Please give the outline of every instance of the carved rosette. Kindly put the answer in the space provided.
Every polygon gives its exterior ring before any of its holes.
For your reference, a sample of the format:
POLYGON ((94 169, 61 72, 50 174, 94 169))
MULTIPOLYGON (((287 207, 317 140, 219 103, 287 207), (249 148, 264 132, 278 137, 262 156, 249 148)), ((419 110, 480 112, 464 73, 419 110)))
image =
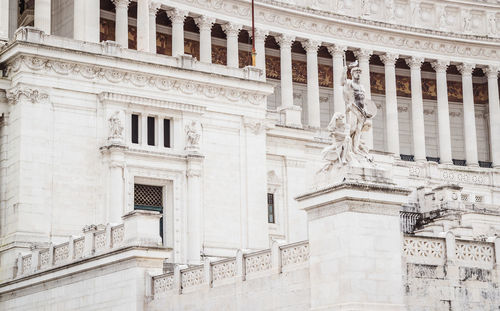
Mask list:
POLYGON ((447 69, 450 63, 449 61, 445 60, 437 60, 433 62, 432 61, 431 65, 433 69, 437 72, 446 72, 447 69))
POLYGON ((49 100, 49 95, 45 91, 23 85, 19 85, 11 89, 6 92, 6 96, 10 104, 17 104, 20 100, 25 99, 29 101, 34 104, 41 103, 49 100))

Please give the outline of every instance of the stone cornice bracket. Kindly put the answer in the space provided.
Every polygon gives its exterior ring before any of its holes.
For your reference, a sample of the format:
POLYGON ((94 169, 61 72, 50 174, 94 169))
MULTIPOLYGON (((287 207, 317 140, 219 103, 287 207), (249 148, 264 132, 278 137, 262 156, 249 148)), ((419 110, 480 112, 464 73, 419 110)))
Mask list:
POLYGON ((367 60, 369 60, 372 54, 373 54, 373 50, 364 49, 360 49, 355 51, 354 50, 354 54, 356 58, 360 61, 367 60))
POLYGON ((6 94, 9 104, 17 104, 23 97, 29 101, 34 104, 41 103, 49 100, 49 95, 45 92, 36 88, 30 87, 23 85, 19 85, 6 91, 6 94))
POLYGON ((301 44, 308 54, 309 53, 313 53, 317 52, 322 43, 322 42, 318 40, 314 40, 308 39, 309 40, 302 41, 301 44))
POLYGON ((291 49, 291 46, 294 40, 295 40, 295 36, 283 34, 282 35, 276 36, 275 39, 281 49, 291 49))
POLYGON ((184 21, 188 14, 188 11, 186 10, 182 10, 175 8, 174 9, 167 11, 166 10, 167 15, 172 22, 173 23, 184 23, 184 21))
POLYGON ((488 79, 496 79, 498 78, 498 74, 500 70, 500 65, 488 65, 488 66, 482 69, 488 79))
POLYGON ((116 8, 117 7, 121 7, 128 8, 129 4, 130 4, 130 0, 112 0, 112 1, 116 8))
POLYGON ((384 63, 385 66, 395 66, 395 64, 397 60, 399 57, 399 55, 394 53, 386 53, 382 55, 379 55, 380 60, 384 63))
POLYGON ((237 24, 228 22, 229 23, 222 24, 221 27, 224 32, 225 32, 226 36, 238 36, 239 33, 243 26, 241 24, 237 24))
POLYGON ((199 28, 201 30, 211 30, 216 20, 215 18, 204 15, 202 15, 195 18, 194 19, 194 20, 196 24, 199 28))
POLYGON ((334 45, 328 46, 327 48, 329 52, 333 57, 337 56, 341 56, 344 57, 347 47, 343 45, 340 45, 336 44, 334 45))
POLYGON ((475 64, 469 63, 463 63, 461 64, 456 66, 458 70, 462 75, 463 76, 471 76, 473 71, 476 66, 475 64))
POLYGON ((430 63, 433 69, 437 72, 446 72, 448 67, 449 67, 450 63, 448 60, 437 60, 430 63))
POLYGON ((149 3, 149 14, 152 16, 156 16, 157 13, 161 6, 161 3, 152 1, 152 2, 149 3))
POLYGON ((411 57, 406 59, 405 60, 405 61, 410 68, 411 69, 420 69, 424 61, 424 58, 422 57, 411 57))

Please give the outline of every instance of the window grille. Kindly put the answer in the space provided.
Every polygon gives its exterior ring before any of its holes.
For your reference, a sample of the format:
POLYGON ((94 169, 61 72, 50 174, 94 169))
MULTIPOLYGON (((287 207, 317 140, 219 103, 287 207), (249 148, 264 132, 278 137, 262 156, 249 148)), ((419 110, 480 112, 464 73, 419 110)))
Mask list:
POLYGON ((439 163, 440 162, 440 158, 438 157, 426 157, 427 161, 432 162, 434 162, 439 163))
POLYGON ((414 159, 414 155, 412 155, 400 154, 401 160, 405 161, 409 161, 413 162, 415 161, 414 159))
POLYGON ((267 194, 268 216, 268 223, 275 223, 275 212, 274 199, 274 195, 273 193, 269 193, 267 194))
POLYGON ((467 202, 469 199, 469 195, 467 194, 461 194, 461 199, 463 202, 467 202))
POLYGON ((475 202, 478 203, 482 203, 483 201, 483 196, 477 195, 475 197, 475 202))
POLYGON ((485 168, 492 168, 492 162, 484 161, 479 161, 479 166, 485 168))
POLYGON ((454 165, 461 166, 466 166, 466 160, 456 159, 452 159, 454 165))
POLYGON ((163 206, 163 190, 161 186, 153 186, 149 185, 135 184, 134 187, 134 205, 135 209, 144 209, 148 210, 161 211, 163 206))

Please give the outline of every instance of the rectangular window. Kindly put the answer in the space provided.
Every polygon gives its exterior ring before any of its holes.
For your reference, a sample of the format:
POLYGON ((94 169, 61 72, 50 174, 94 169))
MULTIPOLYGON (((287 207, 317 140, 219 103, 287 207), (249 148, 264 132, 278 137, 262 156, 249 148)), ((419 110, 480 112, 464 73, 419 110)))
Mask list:
POLYGON ((163 188, 160 186, 155 186, 138 184, 134 184, 134 209, 149 210, 162 212, 163 202, 163 188))
POLYGON ((170 137, 171 133, 170 124, 171 124, 170 119, 165 119, 163 120, 164 142, 163 140, 164 147, 169 148, 171 147, 171 142, 170 137))
POLYGON ((139 143, 139 115, 135 114, 132 114, 131 119, 131 139, 132 143, 137 144, 139 143))
POLYGON ((268 193, 267 196, 268 215, 268 223, 275 223, 275 213, 274 198, 274 194, 272 193, 268 193))
POLYGON ((147 117, 147 144, 151 146, 154 146, 155 144, 155 118, 153 117, 147 117))

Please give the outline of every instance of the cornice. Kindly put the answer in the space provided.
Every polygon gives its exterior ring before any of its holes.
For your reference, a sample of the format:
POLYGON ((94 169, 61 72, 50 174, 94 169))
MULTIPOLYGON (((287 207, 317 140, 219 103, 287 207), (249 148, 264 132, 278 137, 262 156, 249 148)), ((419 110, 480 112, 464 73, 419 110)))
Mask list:
MULTIPOLYGON (((496 61, 500 58, 500 38, 460 34, 407 26, 398 25, 342 15, 269 0, 261 0, 256 2, 256 19, 257 27, 288 34, 292 33, 298 37, 309 38, 315 36, 326 44, 345 44, 349 41, 349 47, 360 48, 370 46, 373 50, 383 52, 397 52, 404 55, 412 55, 417 53, 436 54, 436 58, 443 56, 450 58, 483 58, 485 62, 496 61)), ((208 14, 207 9, 219 19, 228 20, 238 20, 238 22, 248 23, 250 14, 249 4, 245 1, 239 0, 220 1, 216 0, 173 0, 168 5, 173 6, 177 5, 187 8, 194 13, 208 14), (197 13, 197 8, 201 9, 197 13)))
POLYGON ((45 74, 55 74, 61 76, 77 78, 95 81, 102 81, 114 84, 118 84, 131 85, 135 87, 144 87, 155 88, 160 91, 176 94, 197 96, 206 99, 224 99, 230 102, 236 102, 247 103, 253 105, 259 105, 265 102, 265 95, 236 88, 227 86, 216 85, 205 82, 199 82, 190 80, 131 71, 90 64, 53 59, 40 56, 26 55, 20 55, 8 63, 7 68, 8 76, 11 76, 21 71, 26 71, 41 72, 45 74))

